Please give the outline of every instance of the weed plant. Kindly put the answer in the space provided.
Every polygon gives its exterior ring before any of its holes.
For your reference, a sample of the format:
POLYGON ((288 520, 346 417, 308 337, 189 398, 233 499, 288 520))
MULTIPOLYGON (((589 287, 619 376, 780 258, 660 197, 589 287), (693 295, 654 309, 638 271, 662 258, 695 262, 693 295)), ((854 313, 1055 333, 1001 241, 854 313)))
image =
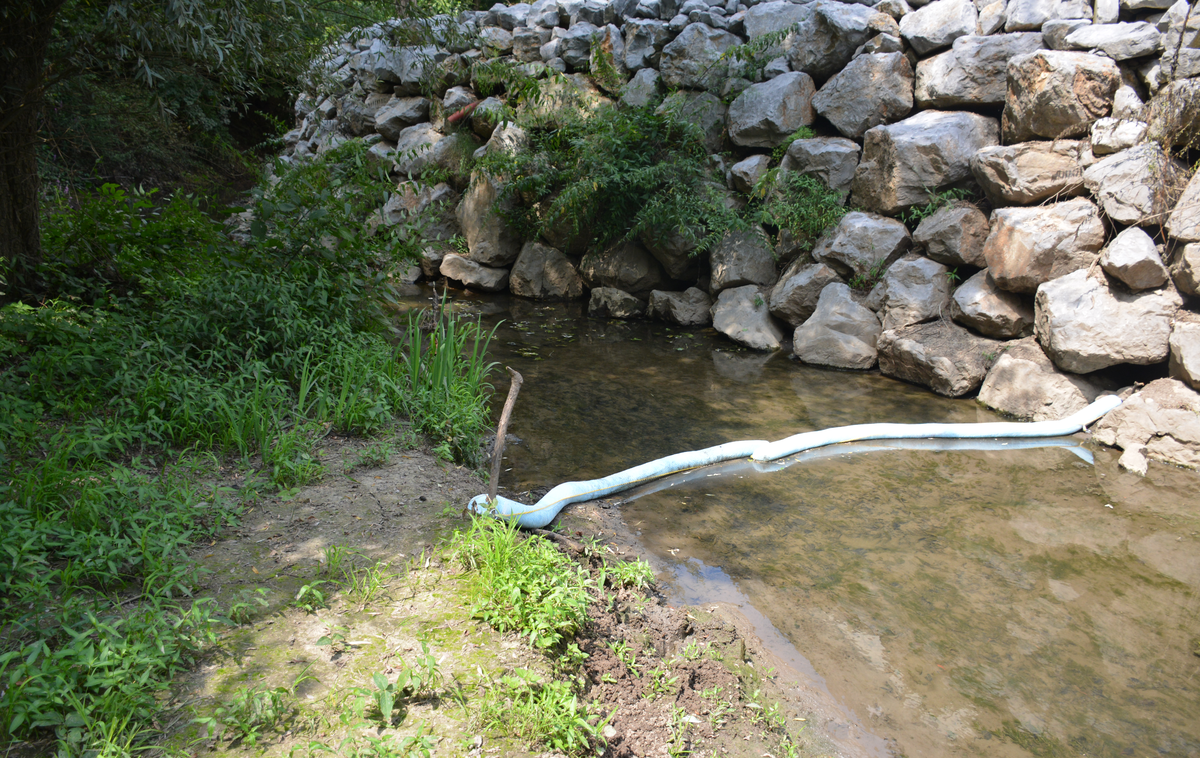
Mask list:
POLYGON ((474 704, 477 710, 475 718, 483 729, 513 734, 570 756, 598 755, 603 742, 601 732, 610 717, 602 718, 580 703, 570 684, 563 681, 540 681, 534 672, 518 668, 513 675, 506 675, 486 689, 481 701, 474 704))

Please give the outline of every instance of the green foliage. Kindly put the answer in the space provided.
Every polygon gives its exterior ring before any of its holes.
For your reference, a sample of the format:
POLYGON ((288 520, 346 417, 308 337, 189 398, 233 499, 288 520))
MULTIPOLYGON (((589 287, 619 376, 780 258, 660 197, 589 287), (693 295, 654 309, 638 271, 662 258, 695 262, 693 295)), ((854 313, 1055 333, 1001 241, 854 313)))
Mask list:
POLYGON ((941 209, 970 197, 970 193, 966 190, 955 188, 951 188, 941 191, 932 191, 927 189, 927 193, 930 197, 929 202, 921 206, 915 206, 900 214, 900 219, 910 226, 914 226, 941 209))
POLYGON ((795 26, 761 35, 744 44, 732 46, 722 53, 717 62, 710 67, 719 71, 721 66, 729 70, 729 76, 739 76, 753 80, 757 79, 763 72, 767 63, 784 54, 783 45, 786 38, 795 31, 795 26))
POLYGON ((534 672, 518 668, 513 675, 506 675, 489 686, 482 701, 475 704, 478 709, 476 718, 483 728, 518 736, 570 756, 597 754, 604 743, 600 733, 611 716, 603 719, 581 706, 570 684, 564 681, 540 682, 534 672))
POLYGON ((882 279, 886 272, 887 268, 887 260, 881 260, 874 265, 867 274, 855 274, 848 283, 851 289, 870 291, 882 279))
POLYGON ((382 726, 387 727, 393 724, 393 713, 399 701, 433 695, 443 682, 436 657, 430 651, 428 642, 422 638, 421 642, 422 654, 417 657, 414 667, 401 669, 394 682, 389 680, 385 674, 377 672, 372 675, 372 680, 375 690, 369 692, 377 707, 380 717, 382 726))
POLYGON ((843 205, 844 198, 842 194, 827 187, 814 177, 793 172, 781 173, 773 170, 764 175, 755 188, 754 195, 763 199, 753 212, 763 222, 789 231, 811 246, 828 228, 837 224, 849 210, 843 205))
POLYGON ((646 587, 654 582, 654 572, 648 563, 639 559, 631 561, 620 560, 611 562, 606 562, 601 570, 601 586, 607 580, 612 586, 627 588, 631 587, 642 588, 646 587))
POLYGON ((239 691, 228 701, 216 707, 214 716, 196 719, 197 723, 209 726, 221 725, 225 730, 224 734, 231 742, 239 740, 245 745, 255 746, 262 737, 276 730, 294 716, 296 711, 291 691, 283 687, 269 689, 256 685, 239 691))
POLYGON ((772 151, 772 159, 775 163, 781 161, 786 154, 792 143, 798 140, 812 139, 816 136, 814 131, 809 127, 805 126, 801 126, 772 151))

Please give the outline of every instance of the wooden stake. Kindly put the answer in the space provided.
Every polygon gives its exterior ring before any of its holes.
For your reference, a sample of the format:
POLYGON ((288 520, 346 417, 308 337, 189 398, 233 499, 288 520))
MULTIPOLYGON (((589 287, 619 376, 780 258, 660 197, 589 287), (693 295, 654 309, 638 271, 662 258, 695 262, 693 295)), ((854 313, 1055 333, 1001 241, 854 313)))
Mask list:
POLYGON ((521 374, 510 367, 505 367, 512 379, 509 392, 500 417, 495 440, 490 483, 488 493, 489 502, 494 502, 497 496, 498 484, 507 428, 513 409, 523 381, 521 374))

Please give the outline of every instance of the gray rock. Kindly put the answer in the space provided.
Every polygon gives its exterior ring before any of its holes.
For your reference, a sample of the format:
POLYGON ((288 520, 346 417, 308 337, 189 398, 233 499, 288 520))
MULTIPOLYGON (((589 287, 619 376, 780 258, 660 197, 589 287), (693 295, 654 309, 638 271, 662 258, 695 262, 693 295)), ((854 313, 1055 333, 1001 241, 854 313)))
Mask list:
POLYGON ((625 65, 629 71, 636 71, 646 68, 657 68, 663 46, 671 39, 665 21, 634 19, 627 22, 624 27, 625 65))
POLYGON ((1095 197, 1108 217, 1123 224, 1158 225, 1171 212, 1182 192, 1188 169, 1177 159, 1166 155, 1158 143, 1148 143, 1108 156, 1084 170, 1084 184, 1095 197))
POLYGON ((595 81, 606 90, 612 92, 619 92, 624 85, 627 72, 625 64, 625 44, 620 29, 611 23, 601 28, 597 36, 596 44, 589 57, 589 69, 595 81), (599 72, 606 72, 602 77, 599 72))
POLYGON ((1169 342, 1169 375, 1189 385, 1194 389, 1200 389, 1200 322, 1178 320, 1174 323, 1169 342))
POLYGON ((989 233, 988 218, 974 205, 964 202, 944 206, 922 220, 913 234, 913 243, 925 249, 925 256, 951 267, 966 265, 977 267, 987 266, 983 251, 984 243, 989 233))
POLYGON ((612 4, 603 0, 586 0, 572 15, 571 22, 573 26, 579 23, 588 23, 600 27, 613 23, 616 19, 615 9, 612 4))
POLYGON ((780 145, 796 130, 814 121, 813 102, 815 87, 811 77, 801 72, 790 72, 760 84, 752 85, 734 100, 728 111, 728 128, 731 140, 739 146, 769 148, 780 145))
POLYGON ((1133 85, 1125 83, 1120 86, 1114 96, 1112 117, 1125 120, 1142 120, 1145 109, 1145 105, 1137 89, 1133 85))
POLYGON ((469 87, 457 86, 448 89, 445 93, 442 99, 442 112, 448 116, 453 114, 465 107, 478 100, 474 93, 469 87))
POLYGON ((1121 0, 1094 0, 1093 22, 1099 24, 1110 24, 1115 23, 1119 20, 1121 0))
POLYGON ((1009 32, 1018 31, 1039 31, 1045 22, 1055 19, 1092 18, 1091 4, 1085 0, 1009 0, 1006 10, 1005 30, 1009 32))
POLYGON ((467 243, 470 257, 475 262, 494 267, 508 265, 515 261, 521 250, 520 242, 505 223, 495 212, 494 208, 503 186, 496 180, 476 173, 459 206, 457 217, 467 243))
POLYGON ((487 267, 476 262, 455 254, 446 254, 443 259, 439 269, 441 274, 447 278, 457 281, 469 288, 486 292, 498 292, 504 290, 508 283, 509 273, 506 269, 487 267))
POLYGON ((455 214, 459 196, 448 184, 440 183, 431 187, 413 182, 402 182, 381 210, 382 221, 387 227, 407 222, 412 224, 423 240, 430 242, 445 242, 462 232, 455 214))
POLYGON ((600 318, 632 319, 640 317, 645 313, 646 305, 636 297, 619 289, 608 287, 598 287, 591 290, 588 308, 589 316, 600 318))
MULTIPOLYGON (((812 106, 822 116, 828 120, 846 137, 858 140, 869 128, 898 121, 906 117, 913 108, 913 71, 908 59, 900 52, 881 54, 866 54, 857 56, 844 68, 828 80, 811 100, 812 106)), ((937 0, 944 3, 951 0, 937 0)))
POLYGON ((976 391, 981 385, 993 360, 999 352, 1001 343, 975 335, 964 328, 946 320, 936 321, 906 326, 882 332, 877 344, 880 371, 885 375, 930 388, 938 394, 950 397, 961 397, 976 391))
POLYGON ((571 71, 587 70, 590 65, 592 39, 598 35, 600 31, 598 26, 585 22, 580 22, 571 26, 560 39, 559 54, 571 71))
POLYGON ((1031 337, 1003 345, 1002 353, 987 375, 979 391, 978 401, 985 406, 1021 420, 1034 421, 1057 420, 1083 409, 1105 391, 1103 387, 1087 378, 1058 371, 1034 339, 1031 337))
POLYGON ((994 206, 1033 204, 1057 196, 1079 195, 1084 191, 1083 170, 1080 164, 1080 155, 1087 147, 1078 141, 1059 140, 1028 142, 1013 145, 988 147, 978 151, 971 161, 972 173, 994 206))
POLYGON ((838 281, 827 285, 822 291, 812 315, 795 330, 793 337, 793 352, 804 363, 840 368, 865 370, 873 367, 878 359, 876 345, 881 331, 879 321, 873 312, 855 302, 848 286, 838 281))
POLYGON ((949 108, 1004 104, 1007 90, 1006 72, 1009 60, 1016 56, 1031 53, 1041 48, 1043 44, 1042 35, 1038 33, 1015 33, 987 36, 961 36, 954 40, 952 49, 917 63, 914 96, 919 108, 949 108))
POLYGON ((1131 397, 1120 407, 1103 417, 1093 428, 1093 438, 1103 444, 1119 447, 1127 451, 1137 451, 1145 455, 1171 464, 1193 468, 1200 467, 1200 394, 1175 379, 1166 378, 1152 381, 1131 397))
POLYGON ((361 137, 376 131, 374 116, 378 108, 348 96, 344 101, 340 110, 338 120, 339 125, 343 131, 353 136, 361 137))
POLYGON ((479 34, 481 45, 486 52, 494 56, 500 56, 511 52, 513 44, 513 36, 511 32, 496 26, 490 26, 481 29, 479 34))
POLYGON ((491 136, 483 149, 486 154, 499 153, 513 155, 528 148, 528 135, 523 129, 510 122, 505 122, 500 124, 492 131, 491 136))
POLYGON ((1162 35, 1153 25, 1143 22, 1102 24, 1083 26, 1069 33, 1064 40, 1065 48, 1076 50, 1099 50, 1112 59, 1120 61, 1158 53, 1162 48, 1162 35))
POLYGON ((1200 77, 1168 82, 1155 93, 1145 108, 1145 119, 1149 124, 1148 139, 1175 147, 1197 144, 1200 139, 1200 77))
POLYGON ((1031 303, 1022 296, 1000 289, 988 270, 984 269, 976 273, 955 290, 950 306, 950 315, 953 320, 988 337, 999 339, 1010 339, 1018 337, 1032 329, 1034 322, 1034 310, 1031 303))
POLYGON ((395 87, 397 94, 408 95, 418 95, 423 80, 435 69, 437 64, 449 57, 449 53, 432 46, 404 46, 397 49, 385 48, 376 53, 370 53, 363 57, 363 67, 369 69, 374 78, 395 87))
POLYGON ((811 9, 783 0, 760 3, 749 8, 744 18, 744 26, 747 37, 752 40, 764 35, 778 32, 806 19, 811 16, 811 9))
MULTIPOLYGON (((673 279, 688 281, 694 281, 699 275, 701 268, 707 272, 707 261, 701 261, 702 256, 694 255, 696 243, 683 235, 679 229, 660 229, 651 231, 644 231, 639 238, 645 246, 660 263, 668 275, 673 279)), ((696 231, 702 234, 702 229, 696 231)))
POLYGON ((1054 50, 1063 50, 1070 49, 1066 43, 1066 37, 1072 32, 1083 27, 1092 25, 1093 21, 1089 19, 1056 19, 1048 21, 1042 26, 1041 33, 1043 34, 1046 48, 1054 50))
POLYGON ((716 292, 727 289, 741 287, 749 284, 769 286, 775 282, 776 277, 774 256, 760 233, 752 231, 742 232, 728 232, 713 248, 710 254, 711 291, 716 292))
POLYGON ((1006 20, 1006 10, 1007 4, 1006 0, 993 0, 985 4, 977 3, 979 13, 977 33, 981 35, 992 35, 1003 30, 1006 20))
POLYGON ((998 125, 994 119, 967 112, 924 111, 896 124, 875 127, 865 134, 863 153, 852 184, 852 202, 866 209, 885 214, 894 214, 928 202, 933 194, 971 176, 970 159, 979 150, 998 143, 998 125))
POLYGON ((656 289, 666 280, 661 265, 638 241, 627 241, 600 252, 589 253, 582 258, 579 270, 588 288, 608 287, 617 289, 637 295, 656 289))
POLYGON ((529 27, 521 26, 513 30, 512 43, 513 55, 518 61, 527 62, 539 62, 543 60, 541 52, 542 46, 550 41, 551 33, 549 29, 538 27, 529 27))
POLYGON ((769 309, 772 315, 794 327, 803 323, 812 315, 822 292, 828 284, 842 281, 832 268, 822 263, 811 264, 798 259, 790 265, 772 289, 769 298, 769 309))
POLYGON ((1057 366, 1073 373, 1087 373, 1122 363, 1148 365, 1166 360, 1172 320, 1183 301, 1174 287, 1129 294, 1111 286, 1105 274, 1098 272, 1090 276, 1087 270, 1081 269, 1041 285, 1035 297, 1035 331, 1039 342, 1057 366))
POLYGON ((753 155, 733 165, 730 170, 734 186, 738 191, 748 194, 752 191, 758 182, 768 171, 771 160, 768 155, 753 155))
POLYGON ((846 214, 836 227, 818 240, 812 252, 814 260, 825 263, 846 278, 867 277, 874 271, 879 271, 908 251, 912 241, 906 226, 897 220, 873 214, 855 211, 846 214))
POLYGON ((941 317, 949 314, 951 281, 948 276, 949 269, 942 264, 917 255, 908 255, 892 264, 880 282, 878 295, 882 328, 888 330, 941 317))
POLYGON ((924 56, 933 51, 949 45, 956 39, 976 32, 978 14, 973 0, 936 0, 901 18, 899 24, 901 35, 919 56, 924 56))
POLYGON ((620 96, 621 102, 632 108, 641 108, 652 104, 659 99, 661 90, 661 78, 658 71, 652 68, 643 68, 638 70, 624 88, 620 96))
POLYGON ((1000 287, 1008 291, 1032 293, 1043 283, 1092 265, 1105 239, 1105 228, 1097 207, 1087 199, 1078 199, 1030 208, 1001 208, 994 211, 991 218, 991 230, 985 243, 983 252, 992 276, 1000 287))
POLYGON ((758 350, 778 350, 781 346, 785 334, 768 310, 766 298, 759 286, 749 284, 721 291, 711 310, 714 328, 739 344, 758 350))
POLYGON ((1007 91, 1002 122, 1004 141, 1009 144, 1035 138, 1054 139, 1082 135, 1093 120, 1109 115, 1114 95, 1121 82, 1120 70, 1112 59, 1086 53, 1063 51, 1039 51, 1014 57, 1009 61, 1007 91))
POLYGON ((1166 231, 1173 239, 1186 242, 1200 242, 1200 171, 1193 174, 1186 187, 1180 196, 1165 224, 1166 231))
POLYGON ((818 82, 823 82, 845 66, 853 57, 856 50, 879 32, 900 33, 895 20, 863 5, 841 3, 834 0, 817 0, 798 6, 805 11, 796 21, 796 30, 784 44, 792 70, 809 74, 818 82))
POLYGON ((669 292, 656 290, 651 292, 646 315, 683 326, 703 326, 710 323, 712 302, 710 297, 700 289, 692 287, 683 292, 669 292))
POLYGON ((913 8, 904 0, 880 0, 873 6, 876 11, 889 15, 898 21, 907 14, 913 12, 913 8))
POLYGON ((815 177, 827 186, 845 195, 849 193, 852 180, 859 161, 860 149, 856 142, 843 138, 820 138, 799 139, 792 142, 781 164, 781 173, 794 172, 815 177))
POLYGON ((418 174, 430 165, 437 165, 439 152, 435 149, 446 137, 435 129, 431 123, 421 123, 401 130, 397 136, 395 151, 395 163, 398 171, 403 175, 418 174))
POLYGON ((1174 284, 1181 292, 1196 297, 1200 297, 1200 243, 1192 243, 1184 246, 1178 253, 1177 259, 1171 268, 1171 274, 1174 284))
POLYGON ((881 33, 873 37, 857 49, 854 54, 855 57, 872 54, 904 52, 904 44, 901 38, 888 34, 881 33))
POLYGON ((557 0, 539 0, 531 5, 531 9, 526 19, 526 24, 532 26, 539 26, 551 28, 559 25, 561 19, 557 0))
POLYGON ((1169 275, 1152 238, 1139 227, 1129 227, 1117 235, 1102 252, 1100 258, 1100 265, 1109 275, 1119 280, 1134 291, 1159 287, 1168 281, 1169 275))
POLYGON ((1148 124, 1142 121, 1111 118, 1102 118, 1093 123, 1091 129, 1091 145, 1093 154, 1097 156, 1115 153, 1134 146, 1141 142, 1148 129, 1148 124))
POLYGON ((1166 21, 1166 29, 1163 38, 1164 53, 1161 59, 1161 66, 1165 77, 1169 80, 1174 80, 1200 76, 1200 16, 1186 0, 1177 0, 1167 11, 1160 23, 1166 21))
POLYGON ((509 286, 513 294, 534 299, 573 299, 583 296, 583 282, 576 269, 562 252, 546 245, 531 241, 524 244, 518 257, 511 270, 509 286))
POLYGON ((763 72, 764 79, 770 79, 780 75, 791 71, 790 65, 785 55, 770 60, 764 67, 763 72))
POLYGON ((499 26, 508 31, 513 31, 518 27, 524 27, 531 11, 531 4, 521 2, 498 10, 496 14, 496 19, 499 26))
POLYGON ((503 118, 504 110, 504 103, 496 97, 489 97, 481 101, 471 114, 471 127, 475 134, 482 139, 489 140, 503 118))
POLYGON ((675 88, 719 90, 727 71, 727 65, 720 60, 723 53, 742 42, 740 38, 726 31, 714 29, 704 24, 695 23, 689 25, 672 41, 663 47, 660 62, 660 72, 666 86, 675 88))
POLYGON ((656 110, 659 114, 669 112, 679 121, 696 125, 702 133, 706 148, 712 153, 720 150, 724 142, 727 108, 718 97, 709 92, 679 91, 668 97, 656 110))
POLYGON ((420 123, 428 119, 431 102, 423 97, 410 97, 399 99, 389 103, 374 114, 375 129, 388 140, 394 142, 398 140, 400 131, 407 127, 420 123))

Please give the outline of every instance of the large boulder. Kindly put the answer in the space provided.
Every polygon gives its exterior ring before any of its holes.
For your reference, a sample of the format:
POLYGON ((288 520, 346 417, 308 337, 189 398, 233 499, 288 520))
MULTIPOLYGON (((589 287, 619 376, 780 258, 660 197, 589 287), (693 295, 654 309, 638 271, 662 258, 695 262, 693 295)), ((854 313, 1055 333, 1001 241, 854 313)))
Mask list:
POLYGON ((750 86, 735 99, 728 109, 728 129, 731 140, 739 146, 748 147, 773 148, 781 144, 796 130, 814 121, 813 102, 815 87, 812 79, 806 73, 788 72, 762 83, 750 86))
POLYGON ((1112 59, 1120 61, 1152 55, 1160 51, 1162 47, 1162 35, 1154 25, 1144 22, 1100 24, 1082 26, 1067 34, 1064 40, 1064 48, 1072 50, 1097 50, 1112 59))
POLYGON ((1200 172, 1195 172, 1188 183, 1167 220, 1165 226, 1167 232, 1173 239, 1186 242, 1200 242, 1200 172))
POLYGON ((624 25, 624 65, 630 71, 636 71, 646 68, 657 68, 663 47, 671 38, 665 22, 655 19, 629 19, 624 25))
POLYGON ((369 54, 363 58, 363 66, 369 69, 375 79, 394 87, 397 94, 405 96, 420 94, 422 84, 436 69, 437 65, 450 56, 449 52, 433 46, 426 45, 382 49, 378 52, 369 54))
POLYGON ((794 327, 803 323, 814 313, 819 297, 827 285, 841 280, 837 273, 830 267, 822 263, 810 264, 799 258, 789 266, 771 291, 769 299, 769 309, 772 315, 794 327))
POLYGON ((1080 157, 1086 152, 1086 143, 1068 140, 1026 142, 1012 145, 987 147, 981 150, 973 157, 971 163, 972 173, 994 206, 1033 204, 1050 198, 1082 194, 1084 188, 1080 157))
POLYGON ((1087 0, 1009 0, 1005 12, 1005 30, 1009 32, 1018 31, 1039 31, 1046 22, 1058 19, 1089 18, 1093 16, 1091 5, 1087 0))
POLYGON ((1091 265, 1105 240, 1105 227, 1097 207, 1087 199, 1079 198, 1065 202, 1029 208, 1001 208, 994 211, 991 218, 991 231, 984 245, 983 253, 991 274, 999 286, 1007 291, 1032 293, 1043 283, 1091 265))
POLYGON ((663 48, 660 61, 660 71, 663 80, 669 87, 687 89, 707 89, 718 92, 725 79, 727 66, 721 59, 722 54, 731 48, 742 43, 741 38, 722 30, 714 29, 702 22, 687 25, 680 34, 663 48))
POLYGON ((832 124, 846 137, 859 139, 869 128, 898 121, 906 117, 913 108, 913 70, 908 60, 901 52, 857 56, 846 67, 829 79, 812 100, 812 107, 832 124))
POLYGON ((1178 253, 1176 260, 1172 266, 1171 271, 1172 279, 1175 285, 1181 292, 1196 297, 1200 297, 1200 243, 1192 243, 1184 246, 1178 253))
POLYGON ((936 50, 951 45, 956 39, 976 33, 978 14, 973 0, 935 0, 900 19, 899 27, 902 36, 919 56, 924 56, 936 50))
POLYGON ((729 232, 714 246, 710 254, 711 290, 715 292, 751 284, 769 286, 775 282, 775 263, 773 253, 761 234, 754 231, 729 232))
POLYGON ((643 245, 636 241, 627 241, 600 252, 589 253, 581 261, 579 270, 588 288, 609 287, 637 295, 649 292, 659 287, 666 279, 661 266, 643 245))
POLYGON ((849 139, 834 137, 798 139, 791 143, 781 163, 780 173, 793 172, 814 177, 830 188, 848 196, 853 178, 859 161, 860 149, 857 143, 849 139))
POLYGON ((862 156, 852 184, 852 202, 866 209, 887 215, 896 214, 929 201, 934 193, 970 178, 970 159, 979 150, 998 143, 998 126, 995 119, 968 112, 925 111, 895 124, 875 127, 866 132, 862 156))
POLYGON ((723 102, 710 92, 682 91, 670 95, 656 110, 656 114, 669 113, 679 121, 696 125, 702 133, 705 146, 710 152, 719 152, 723 144, 728 110, 723 102))
POLYGON ((1100 258, 1100 265, 1107 273, 1135 291, 1160 287, 1168 281, 1169 275, 1152 238, 1139 227, 1129 227, 1117 235, 1102 252, 1100 258))
POLYGON ((644 302, 630 294, 619 289, 608 287, 598 287, 591 290, 588 307, 588 315, 599 318, 609 318, 628 319, 640 317, 647 310, 644 302))
POLYGON ((432 124, 425 122, 398 131, 393 159, 396 169, 401 175, 415 175, 438 163, 439 151, 435 148, 447 137, 434 128, 432 124))
POLYGON ((795 330, 793 337, 793 351, 800 360, 806 363, 839 368, 865 370, 873 367, 877 359, 876 344, 880 334, 880 323, 874 312, 855 302, 847 285, 835 282, 826 286, 822 291, 813 314, 795 330))
POLYGON ((509 273, 507 269, 489 267, 455 254, 446 254, 440 265, 440 273, 448 279, 458 281, 468 288, 488 292, 499 292, 506 288, 509 278, 509 273))
POLYGON ((1121 82, 1121 73, 1116 63, 1109 58, 1080 52, 1043 50, 1014 57, 1009 61, 1007 91, 1002 122, 1004 142, 1008 144, 1038 138, 1054 140, 1083 134, 1092 121, 1110 114, 1114 96, 1121 82))
POLYGON ((921 61, 917 64, 914 95, 917 105, 922 108, 952 109, 961 107, 998 106, 1004 103, 1007 90, 1007 68, 1009 60, 1016 56, 1033 52, 1043 47, 1042 35, 1038 33, 1014 33, 988 36, 961 36, 954 40, 952 49, 921 61))
POLYGON ((1173 156, 1168 156, 1157 143, 1147 143, 1106 157, 1084 170, 1084 184, 1093 194, 1108 217, 1123 224, 1159 225, 1173 209, 1184 187, 1188 171, 1183 163, 1173 156))
POLYGON ((566 255, 556 249, 540 243, 531 241, 525 243, 510 273, 509 288, 513 294, 534 299, 573 299, 583 296, 583 281, 566 255))
POLYGON ((1142 142, 1149 126, 1143 121, 1108 117, 1100 119, 1093 123, 1090 130, 1091 137, 1090 141, 1093 154, 1097 156, 1115 153, 1134 146, 1142 142))
POLYGON ((522 26, 514 29, 512 39, 513 55, 516 60, 527 63, 542 62, 542 57, 540 51, 542 46, 550 41, 551 33, 549 29, 538 27, 528 27, 522 26))
POLYGON ((917 255, 909 255, 897 261, 890 266, 872 297, 879 299, 882 329, 887 330, 949 315, 951 281, 948 276, 949 270, 945 265, 917 255))
POLYGON ((735 189, 746 194, 752 193, 760 180, 766 175, 770 168, 771 157, 763 154, 755 154, 735 163, 729 170, 729 174, 735 189))
POLYGON ((999 339, 1010 339, 1018 337, 1032 329, 1034 322, 1034 310, 1031 302, 1021 295, 1000 289, 991 276, 988 269, 983 269, 962 283, 954 292, 950 307, 950 315, 953 320, 988 337, 999 339))
POLYGON ((747 10, 744 19, 744 26, 746 34, 750 40, 769 34, 780 32, 811 17, 813 9, 782 0, 774 0, 754 5, 747 10))
POLYGON ((1186 383, 1195 389, 1200 389, 1200 317, 1191 314, 1188 321, 1177 319, 1173 326, 1169 342, 1169 375, 1186 383))
POLYGON ((646 315, 683 326, 704 326, 711 322, 712 299, 702 290, 692 287, 682 292, 671 292, 655 290, 651 292, 646 315))
POLYGON ((1174 378, 1154 380, 1125 401, 1122 405, 1099 420, 1092 430, 1094 439, 1104 444, 1119 447, 1126 451, 1120 462, 1122 466, 1144 474, 1146 470, 1146 456, 1173 464, 1193 468, 1200 467, 1200 394, 1174 378))
POLYGON ((804 11, 795 22, 795 30, 784 43, 792 70, 805 72, 819 82, 823 82, 850 62, 858 48, 879 32, 892 32, 898 37, 899 29, 894 19, 863 5, 842 3, 835 0, 817 0, 800 6, 804 11))
POLYGON ((846 214, 835 228, 821 237, 813 248, 812 256, 816 261, 825 263, 846 278, 870 276, 901 256, 911 247, 911 237, 906 227, 902 222, 879 215, 855 211, 846 214))
POLYGON ((627 106, 633 108, 643 108, 656 102, 660 96, 661 84, 661 76, 657 70, 650 68, 642 68, 634 75, 621 91, 620 100, 627 106))
POLYGON ((951 267, 966 265, 976 267, 987 266, 983 251, 984 243, 989 233, 989 223, 987 217, 973 203, 961 202, 942 206, 932 214, 921 220, 913 235, 913 243, 924 248, 927 257, 951 267))
POLYGON ((739 344, 758 350, 775 350, 781 348, 784 332, 769 312, 764 292, 756 285, 749 285, 723 290, 711 310, 714 328, 739 344))
POLYGON ((570 70, 575 71, 587 70, 591 63, 591 56, 592 40, 600 35, 600 28, 588 22, 580 22, 571 26, 559 39, 559 54, 570 70))
POLYGON ((375 129, 389 141, 396 142, 402 130, 427 120, 429 115, 431 102, 426 97, 408 97, 389 102, 374 114, 375 129))
POLYGON ((515 261, 521 250, 520 242, 500 216, 494 211, 503 187, 499 180, 476 173, 458 208, 457 217, 467 243, 470 259, 476 262, 491 267, 506 266, 515 261))
POLYGON ((1085 377, 1061 372, 1056 369, 1034 338, 1030 337, 1003 345, 1003 352, 989 371, 979 391, 978 401, 987 407, 1021 420, 1034 421, 1056 420, 1071 415, 1087 406, 1103 393, 1105 388, 1085 377))
POLYGON ((1041 285, 1035 295, 1035 332, 1041 345, 1057 366, 1073 373, 1087 373, 1122 363, 1147 365, 1167 360, 1171 322, 1183 301, 1174 287, 1133 293, 1112 285, 1105 274, 1081 269, 1041 285))
POLYGON ((976 391, 981 385, 992 362, 999 351, 1002 343, 974 335, 966 329, 946 320, 938 320, 882 332, 877 343, 880 371, 885 375, 928 387, 938 394, 950 397, 961 397, 976 391))

